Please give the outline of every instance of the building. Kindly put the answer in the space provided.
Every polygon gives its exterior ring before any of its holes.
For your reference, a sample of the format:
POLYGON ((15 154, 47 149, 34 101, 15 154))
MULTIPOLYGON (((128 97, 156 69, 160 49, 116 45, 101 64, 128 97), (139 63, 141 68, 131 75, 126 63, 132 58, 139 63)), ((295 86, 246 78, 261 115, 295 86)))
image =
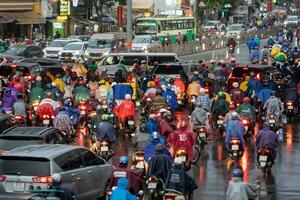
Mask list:
POLYGON ((23 35, 29 38, 31 37, 34 31, 41 33, 45 32, 44 31, 44 25, 46 21, 41 12, 41 5, 39 1, 29 0, 0 0, 0 32, 2 37, 15 36, 17 37, 23 35))

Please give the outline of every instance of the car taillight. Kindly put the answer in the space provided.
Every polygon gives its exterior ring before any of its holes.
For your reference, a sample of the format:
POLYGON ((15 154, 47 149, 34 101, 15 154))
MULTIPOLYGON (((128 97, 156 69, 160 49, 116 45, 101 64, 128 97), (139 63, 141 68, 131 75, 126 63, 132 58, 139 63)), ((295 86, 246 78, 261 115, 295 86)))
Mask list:
POLYGON ((259 72, 256 76, 257 79, 260 80, 260 75, 259 72))
POLYGON ((248 124, 248 120, 247 119, 243 119, 242 122, 242 124, 248 124))
POLYGON ((294 104, 291 102, 287 102, 288 107, 289 106, 292 106, 294 104))
POLYGON ((41 176, 37 177, 33 177, 32 180, 34 183, 51 183, 52 181, 52 177, 50 176, 41 176))
POLYGON ((20 120, 18 119, 22 119, 22 116, 15 116, 15 119, 20 120))
POLYGON ((4 182, 6 180, 6 176, 0 175, 0 182, 4 182))
POLYGON ((236 144, 240 141, 236 140, 231 140, 230 143, 232 144, 236 144))
POLYGON ((200 128, 200 132, 204 132, 204 128, 200 128))
POLYGON ((99 144, 101 144, 101 146, 108 146, 108 143, 105 141, 103 141, 99 144))

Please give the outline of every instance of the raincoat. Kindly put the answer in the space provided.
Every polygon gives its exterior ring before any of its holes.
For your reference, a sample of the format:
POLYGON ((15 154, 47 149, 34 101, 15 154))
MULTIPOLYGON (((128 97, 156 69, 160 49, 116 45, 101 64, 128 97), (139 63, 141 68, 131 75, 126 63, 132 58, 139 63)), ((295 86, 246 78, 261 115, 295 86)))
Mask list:
POLYGON ((273 47, 270 54, 272 57, 276 57, 280 52, 280 48, 278 46, 274 46, 276 47, 273 47))
POLYGON ((167 88, 165 92, 163 92, 162 96, 163 96, 165 100, 168 105, 172 110, 173 112, 176 111, 178 107, 177 98, 174 91, 171 90, 171 88, 167 88))
POLYGON ((194 82, 190 83, 188 87, 186 92, 188 96, 189 97, 193 95, 195 95, 197 98, 200 94, 200 92, 201 86, 196 81, 192 81, 194 82))
POLYGON ((178 93, 184 93, 185 89, 185 84, 180 78, 176 78, 174 82, 174 86, 176 86, 178 93))
POLYGON ((179 191, 185 195, 189 192, 191 192, 192 194, 193 190, 194 190, 198 188, 197 184, 193 178, 188 175, 186 171, 185 172, 181 165, 175 165, 170 171, 167 178, 165 186, 166 189, 172 189, 178 191, 179 191))
POLYGON ((167 121, 168 120, 163 119, 159 121, 158 121, 157 125, 158 129, 158 131, 162 136, 166 136, 166 137, 174 131, 172 127, 171 127, 167 121))
POLYGON ((96 111, 97 110, 97 106, 100 104, 98 100, 99 99, 97 99, 94 97, 90 97, 90 98, 86 100, 85 105, 87 109, 88 112, 92 111, 96 111))
POLYGON ((55 83, 57 88, 61 91, 64 91, 65 83, 61 80, 58 78, 57 78, 50 73, 51 72, 46 72, 46 75, 51 79, 53 83, 55 83))
POLYGON ((108 88, 104 85, 100 85, 98 89, 97 89, 95 94, 97 99, 102 100, 107 99, 108 95, 108 88))
POLYGON ((135 117, 136 115, 135 111, 135 107, 134 103, 130 100, 125 99, 120 105, 115 107, 114 110, 114 112, 121 122, 124 123, 127 118, 127 117, 131 116, 135 117))
POLYGON ((257 44, 254 39, 250 39, 252 40, 248 41, 247 45, 249 49, 252 49, 256 47, 257 45, 257 44))
POLYGON ((213 101, 212 108, 212 113, 215 117, 216 116, 220 115, 225 116, 228 111, 228 102, 226 101, 224 96, 220 97, 217 100, 213 101))
POLYGON ((73 96, 74 86, 72 85, 66 85, 64 88, 64 94, 63 98, 65 99, 69 98, 73 98, 73 96))
POLYGON ((278 144, 278 135, 274 132, 266 125, 265 125, 262 130, 259 131, 256 136, 256 147, 258 148, 262 147, 266 147, 271 150, 273 151, 277 148, 278 144))
POLYGON ((278 53, 275 57, 275 61, 280 62, 286 62, 288 58, 286 54, 282 52, 278 53))
MULTIPOLYGON (((147 143, 147 145, 145 147, 144 152, 144 156, 145 162, 149 163, 150 159, 154 154, 155 156, 155 150, 157 145, 162 143, 161 142, 161 141, 158 137, 157 139, 153 139, 147 143)), ((171 161, 172 159, 171 155, 170 153, 166 147, 164 145, 163 153, 164 151, 164 154, 168 156, 171 161)))
POLYGON ((157 127, 155 119, 151 118, 149 118, 146 125, 147 127, 147 133, 151 135, 152 135, 152 133, 157 131, 157 127))
POLYGON ((237 119, 233 119, 229 120, 226 126, 226 136, 225 141, 226 147, 229 151, 230 149, 230 139, 237 138, 241 141, 242 147, 243 150, 244 148, 244 141, 243 136, 244 132, 244 128, 241 122, 237 119))
POLYGON ((267 111, 267 116, 268 116, 273 113, 274 114, 275 114, 278 118, 283 110, 283 104, 279 99, 274 96, 271 96, 266 102, 263 108, 267 111))
POLYGON ((168 105, 165 100, 164 97, 160 96, 157 96, 153 98, 151 104, 150 109, 151 107, 150 111, 151 113, 156 112, 158 112, 160 108, 166 108, 168 105))
POLYGON ((177 150, 182 149, 188 152, 188 157, 189 163, 191 163, 193 158, 193 148, 196 141, 196 134, 192 132, 187 131, 183 129, 179 129, 178 131, 173 131, 175 132, 171 133, 167 140, 167 143, 172 146, 173 146, 174 151, 173 152, 173 159, 175 156, 175 154, 177 150))
POLYGON ((226 200, 243 200, 254 199, 256 195, 256 194, 253 190, 248 184, 243 182, 242 178, 238 177, 232 177, 234 178, 230 181, 229 182, 228 187, 226 193, 226 200))
POLYGON ((12 107, 16 101, 16 99, 10 92, 6 92, 3 94, 2 101, 2 109, 5 111, 12 111, 12 107))
POLYGON ((35 86, 31 88, 29 96, 30 96, 30 101, 31 103, 35 101, 40 101, 40 100, 45 98, 45 92, 43 88, 42 89, 42 84, 39 80, 38 82, 36 82, 35 86))
POLYGON ((116 139, 116 135, 113 125, 109 122, 105 121, 101 121, 103 122, 100 122, 97 130, 97 140, 100 141, 105 140, 110 142, 114 142, 116 139))
POLYGON ((90 92, 92 92, 96 94, 96 91, 99 87, 98 81, 89 81, 88 86, 90 90, 90 92))
POLYGON ((240 85, 240 88, 243 92, 247 92, 246 91, 248 87, 248 83, 250 79, 250 76, 246 76, 244 81, 242 81, 240 85))
POLYGON ((172 163, 169 157, 163 153, 156 153, 155 155, 150 158, 148 167, 147 176, 147 177, 154 176, 162 179, 165 181, 172 166, 172 163))
POLYGON ((115 189, 112 193, 110 197, 110 200, 137 200, 137 197, 133 195, 127 190, 128 184, 128 180, 125 178, 120 178, 118 181, 117 185, 117 189, 115 189))
POLYGON ((150 141, 152 140, 151 136, 147 133, 140 133, 142 132, 138 133, 132 138, 132 143, 135 148, 135 151, 144 151, 144 150, 146 146, 149 142, 150 141))
POLYGON ((271 94, 273 90, 267 87, 262 89, 261 89, 257 95, 257 97, 261 100, 263 104, 265 104, 267 100, 271 97, 271 94))
POLYGON ((54 119, 53 123, 54 127, 58 128, 58 129, 67 133, 68 134, 72 134, 73 132, 72 122, 70 118, 65 111, 60 111, 56 117, 54 119))
POLYGON ((82 85, 78 86, 74 89, 74 105, 77 106, 80 101, 85 101, 90 97, 90 93, 89 89, 82 85))
POLYGON ((79 115, 80 113, 79 109, 70 107, 71 106, 65 106, 66 111, 65 109, 65 111, 68 116, 69 116, 72 122, 72 125, 76 126, 78 124, 79 120, 79 115))
POLYGON ((236 111, 239 115, 241 117, 245 117, 250 118, 252 122, 255 122, 256 118, 256 111, 254 107, 252 107, 250 103, 244 103, 236 109, 236 111))
POLYGON ((131 86, 128 84, 117 84, 112 87, 113 89, 113 98, 116 99, 125 99, 125 95, 128 94, 132 95, 133 91, 131 86))
POLYGON ((83 64, 79 63, 74 63, 74 64, 71 70, 72 72, 76 72, 76 74, 80 77, 85 77, 87 73, 87 69, 85 68, 83 64))
POLYGON ((254 77, 251 77, 248 83, 248 86, 249 88, 254 90, 256 95, 257 93, 258 95, 258 93, 262 87, 262 85, 260 81, 254 77))
POLYGON ((191 117, 193 125, 193 127, 194 129, 200 127, 205 127, 207 126, 208 118, 208 114, 204 109, 197 107, 196 108, 193 112, 192 111, 191 117))
POLYGON ((14 82, 13 87, 14 88, 20 91, 21 93, 25 93, 26 92, 26 88, 25 87, 22 83, 18 82, 14 82))
POLYGON ((235 89, 232 89, 230 93, 231 97, 231 99, 235 104, 239 103, 240 105, 243 101, 244 95, 242 90, 238 88, 233 88, 235 89))

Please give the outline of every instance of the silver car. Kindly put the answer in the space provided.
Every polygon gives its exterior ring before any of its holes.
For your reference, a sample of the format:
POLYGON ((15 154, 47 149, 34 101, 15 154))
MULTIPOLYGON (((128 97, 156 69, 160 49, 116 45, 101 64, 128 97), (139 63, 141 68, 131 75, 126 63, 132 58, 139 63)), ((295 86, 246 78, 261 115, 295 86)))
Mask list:
POLYGON ((66 145, 32 145, 18 148, 17 148, 0 156, 0 199, 27 199, 33 195, 27 192, 29 189, 46 189, 52 182, 51 176, 55 173, 61 174, 62 179, 62 187, 68 188, 78 199, 87 200, 95 199, 101 197, 105 197, 106 191, 106 187, 112 174, 113 167, 105 161, 94 154, 94 153, 83 147, 66 145))

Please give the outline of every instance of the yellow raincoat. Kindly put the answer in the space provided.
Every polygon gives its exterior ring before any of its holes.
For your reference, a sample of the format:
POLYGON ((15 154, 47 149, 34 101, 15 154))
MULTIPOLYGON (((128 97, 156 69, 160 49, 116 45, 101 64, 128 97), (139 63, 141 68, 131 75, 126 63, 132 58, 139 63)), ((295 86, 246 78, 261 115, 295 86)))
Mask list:
POLYGON ((244 81, 242 83, 241 81, 240 88, 244 93, 247 89, 248 87, 248 81, 250 80, 250 76, 246 76, 244 81))

